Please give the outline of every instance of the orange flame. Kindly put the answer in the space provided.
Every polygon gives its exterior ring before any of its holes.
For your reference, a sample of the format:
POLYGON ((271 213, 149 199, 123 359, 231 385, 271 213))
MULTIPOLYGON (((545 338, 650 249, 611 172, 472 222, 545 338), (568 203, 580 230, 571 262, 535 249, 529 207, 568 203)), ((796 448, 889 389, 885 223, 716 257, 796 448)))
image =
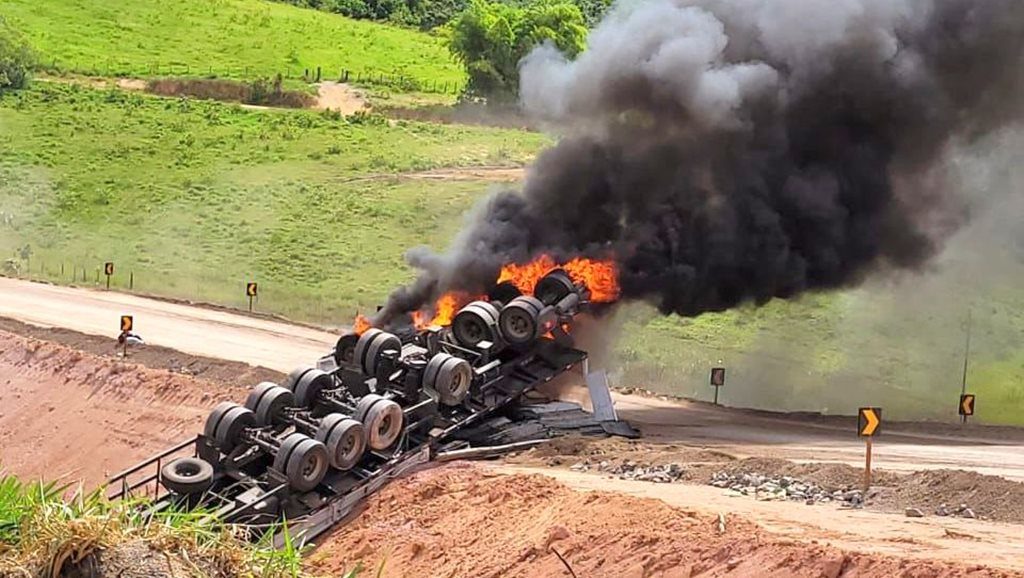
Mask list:
POLYGON ((620 289, 617 282, 618 274, 616 264, 611 260, 599 260, 577 257, 560 266, 551 256, 544 254, 526 264, 509 264, 502 267, 497 283, 511 281, 524 295, 532 295, 536 283, 553 269, 562 268, 575 283, 583 284, 591 291, 591 302, 611 302, 617 300, 620 294, 620 289))
POLYGON ((455 315, 462 307, 474 300, 483 299, 483 297, 474 297, 466 293, 453 291, 444 294, 436 301, 433 309, 434 313, 433 317, 428 318, 426 313, 422 311, 413 311, 411 315, 414 327, 421 330, 433 326, 449 326, 452 322, 455 315))
POLYGON ((357 314, 354 324, 353 328, 354 334, 361 335, 365 332, 372 327, 371 321, 365 316, 361 314, 357 314))
MULTIPOLYGON (((559 268, 563 269, 575 283, 585 285, 590 292, 590 301, 602 303, 613 302, 619 298, 618 271, 615 262, 611 260, 597 260, 580 257, 575 258, 563 264, 559 264, 551 256, 544 254, 525 264, 510 263, 502 267, 496 284, 510 281, 523 295, 532 295, 536 284, 540 279, 552 271, 559 268)), ((435 302, 432 317, 426 311, 414 311, 410 313, 414 327, 419 331, 432 326, 450 326, 455 315, 462 307, 475 300, 486 300, 485 296, 474 296, 464 292, 453 291, 444 294, 435 302)), ((357 315, 354 325, 354 332, 360 335, 371 327, 371 321, 363 315, 357 315)))
POLYGON ((591 294, 589 299, 593 302, 605 303, 616 301, 620 294, 620 288, 617 281, 618 273, 616 264, 613 260, 599 261, 577 257, 562 266, 574 282, 582 284, 588 288, 591 294))

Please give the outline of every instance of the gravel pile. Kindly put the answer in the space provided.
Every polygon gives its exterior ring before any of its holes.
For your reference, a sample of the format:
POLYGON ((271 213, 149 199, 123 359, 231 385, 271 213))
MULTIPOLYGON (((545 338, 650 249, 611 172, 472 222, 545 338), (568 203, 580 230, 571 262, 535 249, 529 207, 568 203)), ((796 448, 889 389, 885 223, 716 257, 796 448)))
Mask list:
POLYGON ((575 471, 595 471, 623 479, 661 483, 671 483, 685 479, 684 469, 682 465, 674 463, 656 465, 648 464, 643 464, 628 460, 618 464, 613 464, 607 460, 594 463, 587 460, 575 464, 569 468, 575 471))
POLYGON ((757 473, 736 473, 718 472, 712 475, 710 485, 729 490, 740 495, 751 496, 761 500, 779 500, 802 501, 809 505, 820 503, 838 502, 854 507, 862 507, 864 502, 864 495, 861 490, 846 488, 830 490, 814 483, 787 476, 768 476, 757 473))

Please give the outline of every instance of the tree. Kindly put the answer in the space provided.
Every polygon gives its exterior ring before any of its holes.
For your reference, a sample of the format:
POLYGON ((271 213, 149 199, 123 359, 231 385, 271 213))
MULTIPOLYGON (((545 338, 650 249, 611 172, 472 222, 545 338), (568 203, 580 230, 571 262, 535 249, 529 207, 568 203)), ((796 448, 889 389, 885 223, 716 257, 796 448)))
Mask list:
POLYGON ((31 69, 34 63, 34 56, 29 46, 22 36, 8 24, 4 18, 0 15, 0 90, 24 88, 28 84, 31 69))
POLYGON ((466 68, 469 78, 468 92, 493 98, 513 97, 518 93, 519 63, 534 47, 545 41, 551 41, 568 56, 573 57, 584 49, 587 30, 582 13, 576 5, 562 0, 542 0, 523 6, 517 6, 485 0, 472 0, 468 8, 452 21, 447 32, 449 50, 466 68))

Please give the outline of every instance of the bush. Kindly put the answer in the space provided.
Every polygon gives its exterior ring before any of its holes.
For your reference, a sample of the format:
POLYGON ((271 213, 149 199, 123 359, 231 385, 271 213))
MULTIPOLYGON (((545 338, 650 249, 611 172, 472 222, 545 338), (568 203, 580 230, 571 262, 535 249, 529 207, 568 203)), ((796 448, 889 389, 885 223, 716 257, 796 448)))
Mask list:
POLYGON ((548 40, 570 58, 583 50, 587 33, 584 17, 578 6, 569 2, 540 0, 522 7, 486 0, 472 0, 470 6, 451 23, 447 31, 449 51, 466 67, 469 78, 469 95, 480 95, 499 100, 504 97, 516 97, 518 90, 520 61, 535 47, 548 40))
POLYGON ((19 89, 27 86, 30 78, 30 72, 35 62, 34 54, 28 44, 20 34, 10 26, 4 18, 0 15, 0 90, 9 89, 19 89))

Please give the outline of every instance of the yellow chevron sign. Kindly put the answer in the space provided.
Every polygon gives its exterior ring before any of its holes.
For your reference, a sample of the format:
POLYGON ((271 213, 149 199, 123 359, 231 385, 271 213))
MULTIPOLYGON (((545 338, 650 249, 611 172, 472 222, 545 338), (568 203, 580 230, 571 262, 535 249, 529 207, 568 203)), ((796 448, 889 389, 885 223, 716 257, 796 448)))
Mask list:
POLYGON ((882 409, 871 407, 861 407, 858 413, 858 435, 862 437, 871 437, 875 435, 879 432, 881 421, 882 409))
POLYGON ((962 416, 973 416, 975 409, 975 394, 963 394, 960 396, 959 413, 962 416))

